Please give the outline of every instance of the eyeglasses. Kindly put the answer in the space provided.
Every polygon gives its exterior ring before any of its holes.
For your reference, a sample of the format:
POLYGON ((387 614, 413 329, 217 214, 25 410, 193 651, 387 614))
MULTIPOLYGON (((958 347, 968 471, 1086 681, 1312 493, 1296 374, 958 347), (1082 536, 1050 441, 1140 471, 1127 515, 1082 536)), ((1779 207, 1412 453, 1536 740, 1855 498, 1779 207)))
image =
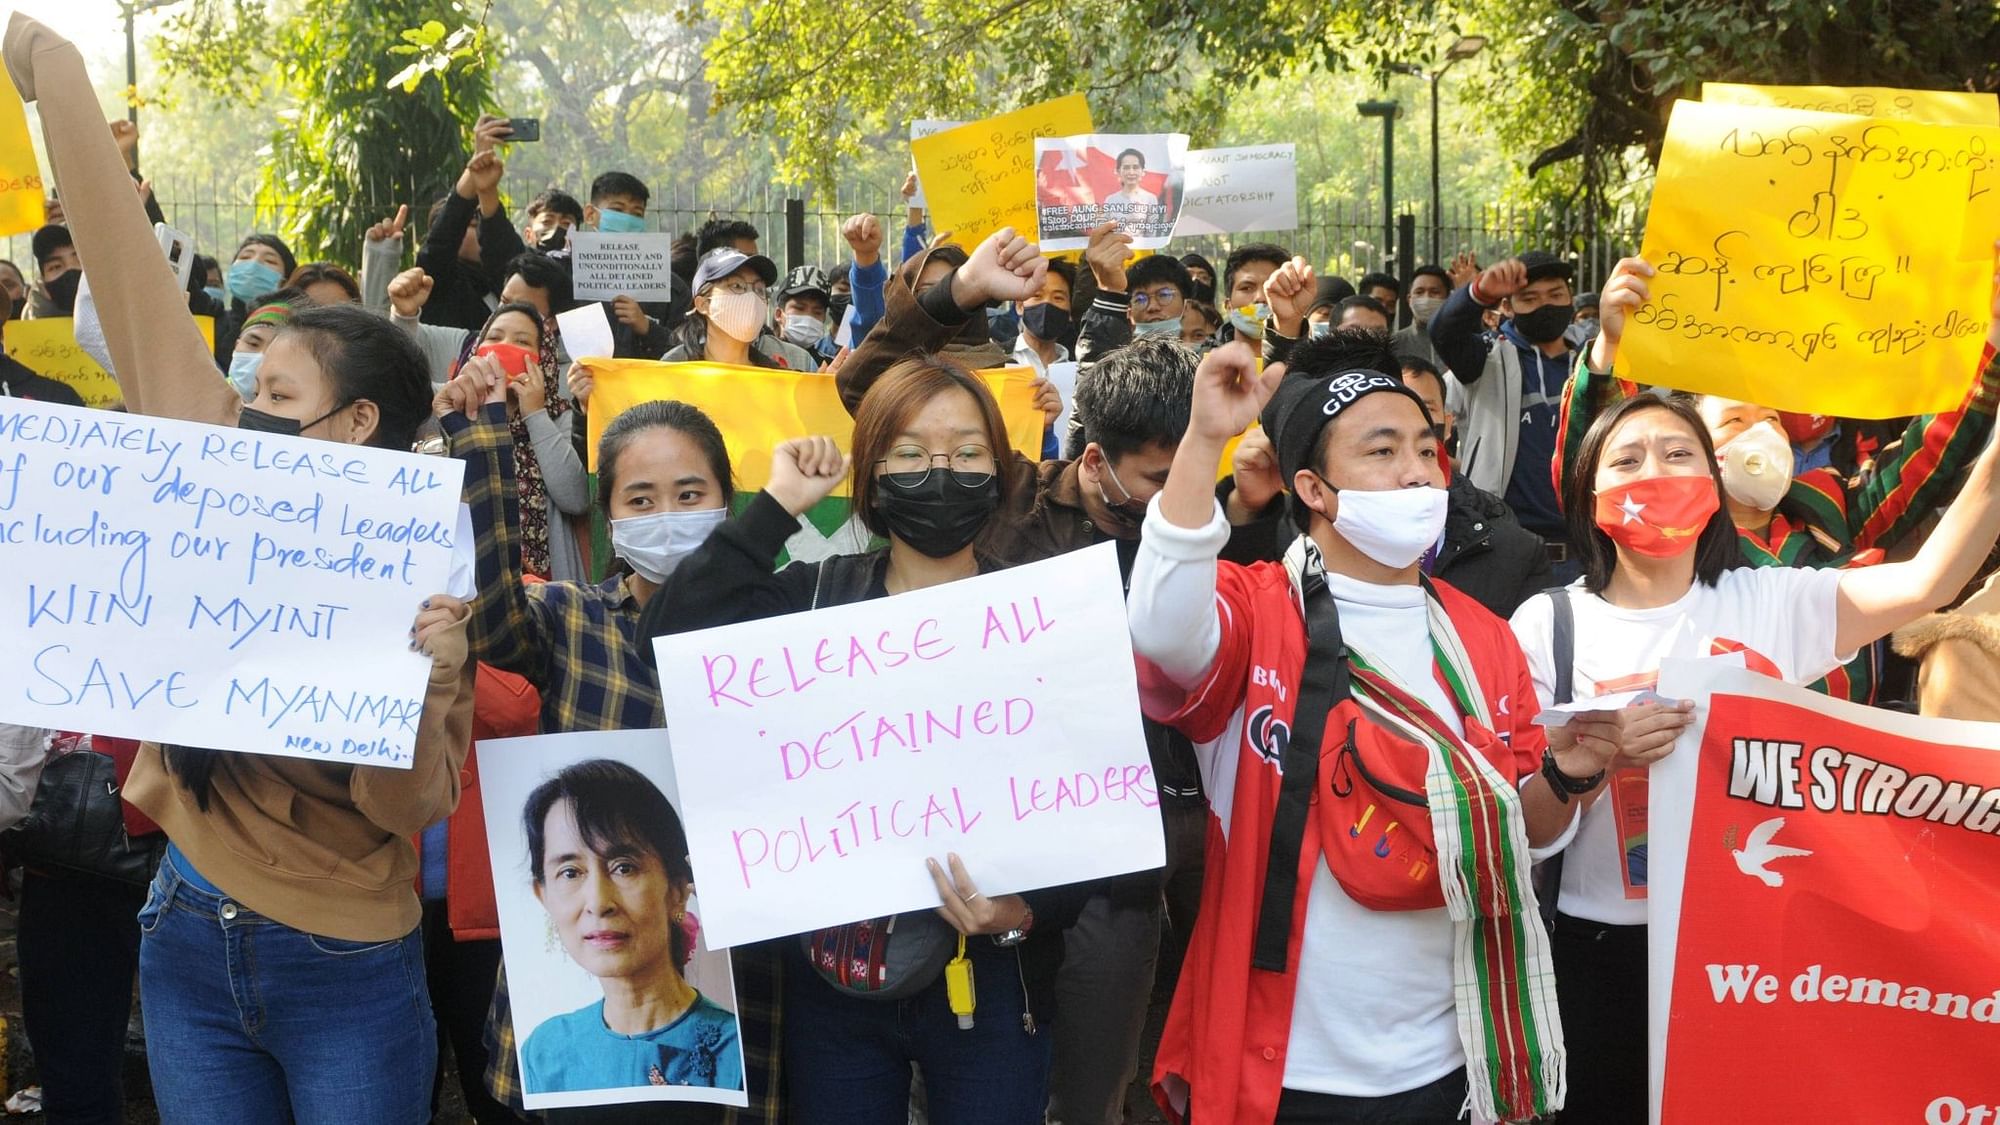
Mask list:
POLYGON ((1136 292, 1130 295, 1130 304, 1132 308, 1143 311, 1151 307, 1166 309, 1181 302, 1183 298, 1181 293, 1173 286, 1162 286, 1150 292, 1136 292))
POLYGON ((906 443, 893 446, 886 456, 875 463, 884 469, 885 479, 899 488, 913 488, 922 484, 936 462, 943 461, 942 467, 949 471, 960 485, 971 487, 983 485, 995 476, 996 466, 993 452, 985 445, 969 443, 958 447, 949 453, 934 453, 924 446, 906 443))
POLYGON ((747 294, 753 294, 767 302, 769 298, 769 288, 763 285, 736 280, 727 280, 715 283, 710 288, 711 292, 719 291, 727 294, 740 296, 747 294))

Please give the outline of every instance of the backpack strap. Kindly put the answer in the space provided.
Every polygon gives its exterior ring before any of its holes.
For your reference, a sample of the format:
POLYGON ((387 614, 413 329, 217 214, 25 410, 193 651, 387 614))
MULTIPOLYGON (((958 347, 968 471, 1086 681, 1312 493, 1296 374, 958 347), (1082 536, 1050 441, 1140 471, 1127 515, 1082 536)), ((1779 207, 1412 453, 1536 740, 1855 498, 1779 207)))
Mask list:
MULTIPOLYGON (((1573 698, 1575 624, 1574 608, 1567 587, 1556 587, 1545 592, 1551 601, 1553 622, 1552 652, 1554 677, 1550 703, 1558 705, 1570 703, 1573 698)), ((1553 931, 1556 921, 1565 853, 1560 852, 1534 865, 1533 880, 1544 924, 1553 931)))
POLYGON ((1351 697, 1348 653, 1341 636, 1337 610, 1322 573, 1309 568, 1300 583, 1309 643, 1291 731, 1279 753, 1281 785, 1270 837, 1266 873, 1253 946, 1252 967, 1282 974, 1287 968, 1298 878, 1299 857, 1310 819, 1310 806, 1317 783, 1320 749, 1327 720, 1335 706, 1351 697))
POLYGON ((1551 702, 1560 705, 1572 702, 1575 629, 1574 609, 1566 587, 1556 587, 1546 592, 1551 600, 1553 612, 1553 648, 1554 677, 1551 702))

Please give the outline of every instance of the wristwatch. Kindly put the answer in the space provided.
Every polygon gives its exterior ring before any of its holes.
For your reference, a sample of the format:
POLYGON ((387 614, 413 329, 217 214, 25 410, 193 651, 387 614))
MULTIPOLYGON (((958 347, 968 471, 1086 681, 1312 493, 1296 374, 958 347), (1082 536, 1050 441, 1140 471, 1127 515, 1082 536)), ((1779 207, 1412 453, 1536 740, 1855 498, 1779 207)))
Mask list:
POLYGON ((1019 926, 999 934, 992 935, 992 939, 995 945, 1004 948, 1018 946, 1026 940, 1033 926, 1034 918, 1032 908, 1024 906, 1026 913, 1019 926))
POLYGON ((1571 778, 1560 769, 1553 749, 1545 749, 1541 772, 1548 781, 1552 790, 1563 804, 1569 804, 1572 796, 1580 796, 1590 793, 1602 783, 1605 777, 1605 771, 1601 770, 1587 778, 1581 779, 1571 778))

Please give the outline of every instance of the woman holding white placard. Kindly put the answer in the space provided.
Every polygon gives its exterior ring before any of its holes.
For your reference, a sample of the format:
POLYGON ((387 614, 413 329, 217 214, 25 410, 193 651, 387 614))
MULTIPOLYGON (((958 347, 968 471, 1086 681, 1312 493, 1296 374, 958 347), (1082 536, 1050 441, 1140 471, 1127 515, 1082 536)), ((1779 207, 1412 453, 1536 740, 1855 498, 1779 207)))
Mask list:
MULTIPOLYGON (((849 924, 804 935, 785 972, 785 1057, 792 1119, 804 1125, 901 1121, 909 1104, 911 1064, 920 1068, 934 1119, 1000 1125, 1039 1120, 1047 1103, 1051 1041, 1045 1029, 1065 929, 1083 900, 1071 887, 986 897, 955 855, 930 865, 940 909, 849 924), (945 962, 958 935, 973 966, 977 1019, 960 1020, 946 983, 945 962), (886 950, 884 974, 852 973, 856 950, 886 950)), ((778 555, 805 513, 848 478, 849 462, 831 437, 798 438, 778 447, 767 487, 688 559, 642 617, 641 630, 656 636, 879 598, 975 576, 992 567, 973 546, 1004 511, 1013 479, 999 469, 1010 445, 998 404, 980 379, 944 358, 919 357, 897 364, 869 389, 855 416, 852 481, 854 510, 887 548, 774 569, 778 555)))

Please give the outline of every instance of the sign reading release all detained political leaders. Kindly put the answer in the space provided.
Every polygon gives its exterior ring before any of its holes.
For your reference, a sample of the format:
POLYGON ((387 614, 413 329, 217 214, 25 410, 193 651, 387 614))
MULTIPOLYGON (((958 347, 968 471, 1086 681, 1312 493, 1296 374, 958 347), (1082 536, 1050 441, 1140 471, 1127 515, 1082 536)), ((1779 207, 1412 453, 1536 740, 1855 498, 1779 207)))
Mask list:
POLYGON ((463 465, 450 459, 14 399, 0 399, 0 619, 6 626, 0 652, 0 721, 213 748, 408 768, 431 661, 408 649, 408 632, 423 599, 444 589, 456 527, 463 465))
POLYGON ((1114 547, 1107 544, 1054 559, 883 599, 657 639, 658 668, 694 873, 704 904, 703 929, 718 948, 937 905, 938 892, 924 860, 957 854, 981 893, 999 895, 1158 867, 1164 862, 1157 793, 1142 733, 1135 674, 1114 547))

